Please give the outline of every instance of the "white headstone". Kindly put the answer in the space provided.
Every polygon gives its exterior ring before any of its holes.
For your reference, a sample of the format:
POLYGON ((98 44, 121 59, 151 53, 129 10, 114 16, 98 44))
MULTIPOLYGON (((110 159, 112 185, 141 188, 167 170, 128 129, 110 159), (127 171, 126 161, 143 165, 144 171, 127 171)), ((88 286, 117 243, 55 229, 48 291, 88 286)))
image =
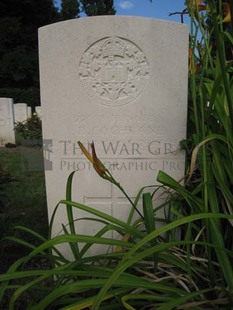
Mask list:
MULTIPOLYGON (((65 198, 65 188, 68 175, 74 170, 78 170, 73 188, 73 200, 106 212, 126 222, 131 207, 120 191, 110 183, 98 176, 77 145, 79 139, 86 147, 94 140, 98 156, 133 199, 140 188, 146 185, 156 184, 156 177, 159 170, 164 170, 176 179, 182 178, 184 171, 184 154, 179 149, 179 141, 186 137, 187 90, 188 30, 185 25, 160 20, 130 17, 105 16, 80 19, 58 23, 41 28, 39 32, 41 93, 43 112, 43 136, 45 140, 45 162, 48 209, 50 217, 58 201, 65 198)), ((82 234, 96 235, 101 226, 95 222, 78 221, 77 231, 82 234)), ((58 234, 62 228, 61 223, 66 224, 66 208, 61 206, 56 217, 54 235, 58 234)), ((75 213, 78 218, 91 216, 79 210, 75 213)))
POLYGON ((13 99, 9 98, 8 98, 0 98, 0 146, 5 146, 6 143, 15 143, 14 123, 13 101, 13 99))
POLYGON ((38 117, 40 117, 40 119, 42 115, 41 110, 41 106, 36 106, 35 109, 36 114, 37 112, 38 117))
POLYGON ((15 121, 16 122, 22 122, 26 121, 26 120, 28 117, 28 108, 26 103, 18 103, 14 104, 15 121))
POLYGON ((27 108, 27 114, 29 118, 32 116, 32 109, 29 105, 27 108))

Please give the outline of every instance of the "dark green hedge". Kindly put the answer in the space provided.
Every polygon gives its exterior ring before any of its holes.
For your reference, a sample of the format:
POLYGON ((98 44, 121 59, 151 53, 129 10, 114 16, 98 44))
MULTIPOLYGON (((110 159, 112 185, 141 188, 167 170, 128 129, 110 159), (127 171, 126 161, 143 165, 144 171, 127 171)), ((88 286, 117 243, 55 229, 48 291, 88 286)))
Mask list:
POLYGON ((14 98, 13 99, 15 104, 16 103, 27 103, 27 105, 32 107, 39 106, 40 104, 40 92, 38 88, 30 88, 26 89, 14 88, 0 88, 0 97, 14 98))

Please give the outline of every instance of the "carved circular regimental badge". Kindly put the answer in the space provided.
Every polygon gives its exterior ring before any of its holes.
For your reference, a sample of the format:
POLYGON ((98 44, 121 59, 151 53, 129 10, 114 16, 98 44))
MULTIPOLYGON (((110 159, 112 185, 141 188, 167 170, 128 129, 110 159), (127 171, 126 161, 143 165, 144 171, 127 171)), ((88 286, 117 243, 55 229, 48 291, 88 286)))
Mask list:
POLYGON ((96 42, 87 49, 82 56, 79 66, 79 73, 81 82, 88 95, 100 103, 107 106, 119 106, 127 104, 137 98, 146 87, 149 77, 149 67, 147 59, 141 49, 131 42, 125 39, 117 37, 108 37, 96 42))

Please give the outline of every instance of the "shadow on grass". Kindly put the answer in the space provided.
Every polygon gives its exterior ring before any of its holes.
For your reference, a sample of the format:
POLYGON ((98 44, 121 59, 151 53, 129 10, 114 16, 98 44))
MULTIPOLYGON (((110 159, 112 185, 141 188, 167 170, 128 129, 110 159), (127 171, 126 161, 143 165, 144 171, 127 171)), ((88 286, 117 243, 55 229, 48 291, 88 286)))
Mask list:
POLYGON ((37 244, 37 240, 33 240, 31 236, 26 235, 25 233, 14 230, 15 225, 21 225, 33 229, 46 237, 48 230, 48 224, 45 187, 45 181, 43 167, 43 156, 42 149, 38 148, 24 147, 21 146, 9 149, 7 148, 0 148, 0 163, 1 169, 8 177, 9 181, 2 179, 1 189, 0 193, 2 202, 0 212, 0 258, 1 262, 0 267, 0 272, 5 272, 12 263, 18 258, 27 254, 27 250, 23 247, 12 242, 3 239, 7 236, 13 236, 25 239, 30 242, 37 244))

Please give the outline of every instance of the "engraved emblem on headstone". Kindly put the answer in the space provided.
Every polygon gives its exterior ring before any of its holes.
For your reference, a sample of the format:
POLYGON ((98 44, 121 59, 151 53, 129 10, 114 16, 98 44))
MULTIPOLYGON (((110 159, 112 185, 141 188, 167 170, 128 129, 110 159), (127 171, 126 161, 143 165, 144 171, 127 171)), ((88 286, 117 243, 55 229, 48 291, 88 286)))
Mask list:
POLYGON ((81 82, 87 94, 101 104, 108 106, 119 106, 127 104, 137 98, 145 88, 149 79, 149 65, 145 55, 140 48, 130 41, 119 37, 108 37, 96 42, 87 49, 82 56, 79 66, 79 73, 81 82))

